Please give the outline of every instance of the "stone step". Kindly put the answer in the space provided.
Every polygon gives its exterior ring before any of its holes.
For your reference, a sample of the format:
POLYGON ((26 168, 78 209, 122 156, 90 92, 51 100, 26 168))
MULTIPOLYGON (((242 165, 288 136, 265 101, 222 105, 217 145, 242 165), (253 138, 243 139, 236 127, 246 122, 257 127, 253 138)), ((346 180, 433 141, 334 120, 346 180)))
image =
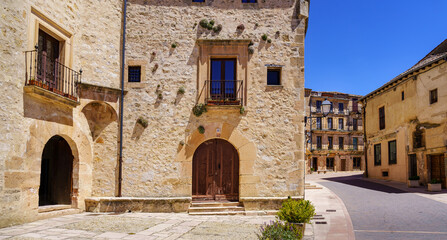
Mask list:
POLYGON ((244 207, 238 206, 226 206, 222 207, 190 207, 188 210, 189 213, 206 212, 232 212, 243 211, 245 210, 244 207))
POLYGON ((37 218, 38 220, 51 218, 58 217, 66 215, 69 215, 81 213, 84 212, 80 209, 71 208, 67 209, 63 209, 48 211, 43 212, 39 212, 37 218))
POLYGON ((245 215, 245 211, 224 211, 222 212, 190 212, 189 215, 245 215))
POLYGON ((238 206, 242 206, 241 203, 237 202, 192 202, 191 207, 223 207, 238 206))

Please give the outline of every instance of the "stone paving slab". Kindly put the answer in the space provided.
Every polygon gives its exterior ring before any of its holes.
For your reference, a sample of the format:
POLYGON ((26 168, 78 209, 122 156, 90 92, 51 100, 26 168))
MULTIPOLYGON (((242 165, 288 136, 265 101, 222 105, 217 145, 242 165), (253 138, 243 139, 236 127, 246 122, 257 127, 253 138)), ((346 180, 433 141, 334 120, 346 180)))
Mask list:
POLYGON ((34 240, 39 239, 129 239, 127 240, 175 239, 257 239, 256 234, 258 233, 260 225, 275 219, 275 216, 270 215, 262 216, 246 216, 242 215, 228 216, 192 216, 182 213, 131 213, 119 214, 101 213, 99 214, 85 213, 71 215, 55 218, 42 220, 17 226, 0 229, 0 239, 34 240))

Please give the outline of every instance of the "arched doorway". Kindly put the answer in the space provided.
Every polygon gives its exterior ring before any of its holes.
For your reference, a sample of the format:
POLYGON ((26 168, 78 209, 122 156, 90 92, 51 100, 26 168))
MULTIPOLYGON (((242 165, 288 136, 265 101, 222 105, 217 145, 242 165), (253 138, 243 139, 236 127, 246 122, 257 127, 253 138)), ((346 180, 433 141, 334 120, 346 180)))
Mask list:
POLYGON ((211 139, 201 144, 194 153, 193 160, 193 169, 192 194, 193 200, 222 200, 237 201, 239 196, 239 158, 237 150, 227 141, 220 139, 211 139))
POLYGON ((64 138, 56 135, 51 138, 45 145, 42 156, 39 196, 39 206, 62 204, 71 205, 72 185, 73 160, 74 158, 70 146, 64 138))

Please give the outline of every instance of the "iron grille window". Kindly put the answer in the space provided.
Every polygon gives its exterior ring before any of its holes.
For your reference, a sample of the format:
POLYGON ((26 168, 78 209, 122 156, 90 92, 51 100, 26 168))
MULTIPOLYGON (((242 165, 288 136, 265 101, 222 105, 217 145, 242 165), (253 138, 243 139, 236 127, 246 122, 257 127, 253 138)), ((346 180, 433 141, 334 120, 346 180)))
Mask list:
POLYGON ((379 108, 379 128, 380 130, 385 129, 385 114, 384 107, 380 107, 382 108, 379 108))
POLYGON ((343 118, 340 118, 339 121, 339 129, 342 130, 344 129, 344 122, 343 118))
POLYGON ((141 82, 141 66, 129 66, 128 71, 128 82, 141 82))
POLYGON ((280 85, 281 83, 280 79, 281 77, 281 70, 279 69, 268 69, 267 72, 267 85, 280 85))
POLYGON ((396 145, 396 141, 394 140, 388 142, 388 156, 389 164, 397 164, 397 158, 396 145))
POLYGON ((333 137, 328 137, 328 149, 333 149, 333 137))
POLYGON ((438 89, 433 89, 435 90, 431 90, 430 93, 430 104, 436 103, 438 101, 437 90, 438 89))
POLYGON ((321 149, 322 147, 322 137, 321 136, 317 136, 317 149, 321 149))
POLYGON ((342 150, 344 149, 344 138, 343 137, 339 137, 338 141, 339 139, 339 149, 342 150))
POLYGON ((376 166, 381 165, 381 144, 378 144, 374 145, 374 165, 376 166))

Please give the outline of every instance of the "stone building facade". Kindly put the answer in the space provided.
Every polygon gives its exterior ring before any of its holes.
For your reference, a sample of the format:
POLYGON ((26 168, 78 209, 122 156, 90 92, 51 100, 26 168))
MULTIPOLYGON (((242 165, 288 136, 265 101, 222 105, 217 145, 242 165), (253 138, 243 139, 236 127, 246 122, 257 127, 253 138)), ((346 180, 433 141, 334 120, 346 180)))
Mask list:
POLYGON ((366 144, 367 170, 368 176, 372 178, 385 179, 402 182, 406 182, 411 176, 420 176, 419 183, 425 185, 434 179, 441 180, 443 189, 446 187, 447 135, 447 107, 446 102, 447 88, 447 40, 445 40, 416 64, 412 67, 376 90, 370 93, 361 99, 365 107, 366 144))
POLYGON ((86 0, 73 2, 30 0, 26 1, 7 1, 2 4, 0 72, 2 90, 0 107, 2 120, 0 131, 5 137, 0 140, 0 227, 50 216, 56 212, 95 211, 187 211, 192 200, 239 201, 247 210, 274 209, 288 196, 302 198, 304 190, 304 46, 309 4, 306 0, 259 1, 253 4, 240 1, 181 1, 127 0, 127 31, 123 34, 123 1, 103 3, 86 0), (121 86, 125 94, 123 105, 123 137, 120 143, 120 101, 121 86), (120 69, 123 36, 126 40, 124 69, 120 69), (125 77, 124 85, 119 81, 122 72, 125 77), (120 160, 120 144, 123 146, 120 160))
POLYGON ((305 88, 306 110, 306 168, 308 173, 315 171, 319 172, 324 171, 365 171, 365 166, 363 147, 362 105, 358 100, 363 96, 334 92, 318 92, 305 88), (332 105, 330 112, 325 117, 322 110, 322 103, 326 100, 330 101, 332 105))

